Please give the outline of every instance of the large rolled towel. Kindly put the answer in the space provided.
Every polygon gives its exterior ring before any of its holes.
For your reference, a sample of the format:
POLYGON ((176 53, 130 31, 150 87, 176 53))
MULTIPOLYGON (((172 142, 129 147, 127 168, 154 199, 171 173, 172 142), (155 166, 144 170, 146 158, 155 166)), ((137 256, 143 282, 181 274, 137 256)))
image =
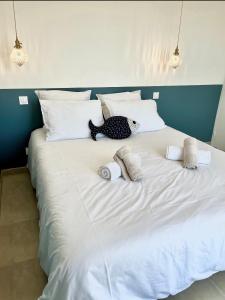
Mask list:
MULTIPOLYGON (((167 146, 166 153, 166 158, 170 160, 181 161, 183 160, 183 147, 176 146, 170 145, 171 146, 167 146)), ((198 164, 209 165, 211 161, 211 152, 206 150, 198 150, 198 164)))
POLYGON ((142 179, 143 176, 141 166, 141 160, 139 156, 139 155, 132 153, 130 148, 128 146, 124 146, 117 151, 114 157, 114 158, 116 161, 124 164, 125 168, 122 168, 122 174, 125 179, 128 180, 128 175, 130 179, 130 180, 135 181, 142 179))
POLYGON ((184 168, 192 169, 196 169, 198 166, 198 153, 197 142, 195 138, 186 138, 184 141, 183 161, 183 163, 184 168))
POLYGON ((115 161, 120 167, 122 175, 123 178, 128 181, 131 181, 131 179, 129 175, 125 165, 122 159, 121 159, 115 154, 113 158, 115 161))
POLYGON ((117 150, 116 155, 120 157, 122 159, 127 155, 130 153, 131 153, 131 148, 128 146, 125 146, 121 147, 121 148, 117 150))
POLYGON ((98 171, 98 174, 103 178, 111 181, 116 179, 120 177, 122 174, 120 166, 117 162, 110 162, 105 165, 100 167, 98 171))
POLYGON ((142 179, 143 177, 143 175, 141 167, 141 160, 139 155, 138 154, 130 153, 124 158, 123 162, 124 161, 126 168, 132 181, 137 181, 142 179))

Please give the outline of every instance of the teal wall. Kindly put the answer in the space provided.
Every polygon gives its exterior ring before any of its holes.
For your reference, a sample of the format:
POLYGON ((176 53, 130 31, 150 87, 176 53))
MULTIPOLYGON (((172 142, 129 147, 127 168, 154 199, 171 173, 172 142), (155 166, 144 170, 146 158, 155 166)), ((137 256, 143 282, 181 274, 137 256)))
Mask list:
MULTIPOLYGON (((142 98, 147 99, 152 98, 153 91, 160 91, 160 99, 157 100, 159 113, 168 125, 206 142, 211 140, 213 128, 219 101, 222 85, 196 85, 194 86, 158 86, 144 87, 92 88, 92 99, 96 98, 95 93, 109 93, 140 89, 142 90, 142 98)), ((26 159, 25 148, 28 143, 30 135, 33 130, 42 126, 42 120, 39 103, 33 89, 0 89, 0 169, 26 165, 26 159), (19 105, 18 96, 28 96, 29 100, 29 105, 19 105)), ((66 90, 79 91, 88 89, 90 88, 71 88, 66 90)))

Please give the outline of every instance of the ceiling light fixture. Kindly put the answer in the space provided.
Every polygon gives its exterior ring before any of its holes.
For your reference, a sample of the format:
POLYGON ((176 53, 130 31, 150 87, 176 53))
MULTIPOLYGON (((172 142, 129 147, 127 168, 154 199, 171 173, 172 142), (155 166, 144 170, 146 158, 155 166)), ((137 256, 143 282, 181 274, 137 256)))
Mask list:
POLYGON ((21 66, 28 61, 28 56, 25 50, 23 49, 22 44, 19 40, 18 38, 17 31, 17 25, 16 21, 15 6, 14 1, 12 1, 13 8, 14 20, 15 32, 16 36, 15 45, 11 53, 10 57, 11 61, 15 63, 19 66, 21 66))
POLYGON ((177 45, 174 52, 171 57, 169 63, 170 66, 175 69, 179 66, 180 66, 181 62, 180 53, 179 54, 179 49, 178 44, 179 46, 180 33, 182 20, 183 8, 183 1, 181 1, 181 7, 180 16, 179 27, 178 32, 177 45))

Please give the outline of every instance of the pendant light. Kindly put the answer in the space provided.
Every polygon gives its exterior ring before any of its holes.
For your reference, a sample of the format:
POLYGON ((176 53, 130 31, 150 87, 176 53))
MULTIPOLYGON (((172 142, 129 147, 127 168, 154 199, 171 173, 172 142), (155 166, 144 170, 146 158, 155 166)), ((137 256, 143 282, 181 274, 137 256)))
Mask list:
POLYGON ((177 45, 174 51, 174 52, 171 57, 169 63, 170 66, 175 69, 179 66, 180 66, 181 62, 181 60, 179 50, 179 46, 178 48, 179 43, 180 33, 182 20, 183 6, 183 1, 181 1, 181 9, 180 14, 179 27, 178 32, 177 45))
POLYGON ((26 51, 23 49, 22 44, 19 40, 18 38, 17 31, 17 27, 15 11, 15 6, 14 1, 12 2, 13 8, 14 20, 15 32, 16 36, 15 45, 11 53, 10 57, 11 61, 18 65, 19 66, 21 66, 28 61, 28 57, 26 51))

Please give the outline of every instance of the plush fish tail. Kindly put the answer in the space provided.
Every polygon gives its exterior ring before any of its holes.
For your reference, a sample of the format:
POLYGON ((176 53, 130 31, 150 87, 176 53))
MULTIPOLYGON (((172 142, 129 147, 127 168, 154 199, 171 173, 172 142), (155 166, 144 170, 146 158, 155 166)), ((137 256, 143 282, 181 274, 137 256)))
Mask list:
POLYGON ((99 132, 99 127, 95 126, 90 119, 89 123, 89 127, 91 132, 91 135, 92 139, 96 141, 96 136, 99 132))

